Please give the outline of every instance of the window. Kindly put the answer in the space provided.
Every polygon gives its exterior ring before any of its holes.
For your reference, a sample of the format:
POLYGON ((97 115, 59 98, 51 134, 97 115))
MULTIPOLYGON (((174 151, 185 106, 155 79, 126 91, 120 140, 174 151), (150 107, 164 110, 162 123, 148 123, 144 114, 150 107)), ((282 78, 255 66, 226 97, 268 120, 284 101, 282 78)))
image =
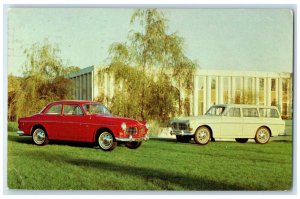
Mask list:
POLYGON ((223 96, 223 101, 224 103, 228 103, 229 101, 229 77, 224 77, 223 80, 223 94, 222 92, 223 96))
POLYGON ((258 92, 259 96, 259 103, 260 105, 264 105, 265 95, 265 85, 266 87, 265 83, 266 85, 264 78, 259 78, 259 94, 258 92))
POLYGON ((83 115, 83 113, 79 105, 64 105, 64 115, 83 115))
POLYGON ((276 106, 277 102, 276 95, 277 97, 276 93, 276 90, 278 90, 276 87, 276 79, 271 79, 271 104, 272 106, 276 106))
POLYGON ((230 108, 226 115, 226 116, 233 117, 240 117, 240 108, 230 108))
POLYGON ((211 77, 211 85, 210 92, 211 90, 210 96, 211 94, 210 101, 211 99, 210 104, 216 104, 216 91, 217 93, 216 87, 217 89, 216 81, 216 77, 211 77))
POLYGON ((87 115, 96 114, 106 114, 110 115, 111 114, 110 112, 104 105, 100 104, 86 104, 84 105, 83 106, 83 107, 87 115))
POLYGON ((214 106, 210 108, 205 115, 210 115, 217 116, 222 115, 223 111, 224 113, 225 107, 221 106, 214 106))
POLYGON ((204 77, 200 76, 199 75, 198 86, 198 115, 203 115, 204 113, 203 107, 204 105, 204 100, 203 100, 205 96, 204 95, 204 89, 207 89, 205 88, 204 87, 204 77))
POLYGON ((62 106, 61 104, 57 104, 55 105, 54 105, 47 110, 46 114, 50 114, 57 115, 61 114, 62 106))
POLYGON ((258 113, 256 108, 243 108, 243 116, 246 117, 258 117, 258 113))
POLYGON ((242 96, 243 98, 242 93, 242 81, 241 77, 236 77, 235 80, 236 85, 235 92, 235 97, 234 102, 237 104, 241 104, 242 102, 242 96))
POLYGON ((261 117, 276 118, 280 117, 279 116, 279 115, 276 109, 268 108, 261 108, 259 109, 260 115, 261 117))

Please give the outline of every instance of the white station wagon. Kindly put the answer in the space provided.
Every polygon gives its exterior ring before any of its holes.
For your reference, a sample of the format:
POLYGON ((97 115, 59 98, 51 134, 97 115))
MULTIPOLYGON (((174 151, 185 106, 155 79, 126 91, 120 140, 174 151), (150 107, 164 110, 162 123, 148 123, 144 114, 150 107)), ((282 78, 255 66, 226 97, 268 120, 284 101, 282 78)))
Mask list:
POLYGON ((254 139, 256 143, 262 144, 267 143, 272 136, 284 135, 285 123, 282 119, 277 107, 273 106, 246 105, 238 104, 225 104, 223 105, 215 105, 209 108, 209 109, 204 116, 182 117, 178 118, 171 121, 171 135, 176 135, 177 140, 181 142, 189 142, 193 138, 196 143, 203 145, 207 144, 210 140, 214 141, 214 139, 235 139, 237 142, 244 143, 248 141, 248 139, 254 139))

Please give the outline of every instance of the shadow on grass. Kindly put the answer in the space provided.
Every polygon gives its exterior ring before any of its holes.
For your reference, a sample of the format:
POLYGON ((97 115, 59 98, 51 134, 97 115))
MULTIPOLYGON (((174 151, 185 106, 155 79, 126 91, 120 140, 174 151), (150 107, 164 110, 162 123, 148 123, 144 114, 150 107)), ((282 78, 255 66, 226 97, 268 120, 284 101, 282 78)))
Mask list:
MULTIPOLYGON (((90 168, 97 169, 102 171, 112 172, 120 174, 124 176, 129 175, 135 178, 142 178, 146 182, 151 182, 158 187, 161 187, 156 190, 175 190, 174 185, 181 190, 189 191, 194 190, 194 191, 213 190, 218 190, 222 191, 227 190, 247 190, 247 188, 236 185, 210 180, 202 177, 184 175, 184 174, 175 173, 168 171, 164 171, 153 168, 147 168, 135 166, 119 164, 114 162, 110 162, 101 160, 83 159, 73 158, 56 154, 39 151, 38 153, 40 158, 42 158, 47 161, 59 160, 60 162, 64 161, 65 163, 80 167, 87 171, 90 168)), ((115 185, 116 190, 124 190, 124 188, 117 185, 115 185)), ((104 189, 109 189, 109 187, 101 187, 104 189)), ((104 180, 109 181, 109 178, 104 180)))
MULTIPOLYGON (((74 141, 64 141, 52 140, 48 142, 50 143, 48 144, 53 145, 61 145, 73 147, 82 147, 99 149, 99 146, 95 143, 84 142, 74 141)), ((10 135, 9 133, 8 137, 8 141, 17 142, 23 144, 35 145, 33 141, 31 136, 26 136, 10 135)), ((124 143, 118 143, 118 146, 125 147, 124 143)))
POLYGON ((172 185, 177 185, 183 190, 242 190, 246 188, 214 181, 198 177, 194 177, 181 174, 163 171, 152 168, 146 168, 133 166, 123 165, 115 163, 97 160, 79 159, 72 159, 66 161, 69 163, 77 166, 86 167, 91 167, 112 172, 120 173, 122 175, 130 175, 136 177, 143 178, 145 182, 153 182, 156 186, 161 188, 161 190, 173 190, 172 185))
MULTIPOLYGON (((97 147, 97 145, 93 143, 82 142, 70 141, 60 141, 52 140, 48 143, 51 145, 65 145, 73 147, 83 147, 92 148, 97 147)), ((33 141, 31 136, 22 136, 10 135, 9 133, 8 137, 8 141, 17 142, 23 144, 35 145, 33 141)))
POLYGON ((32 140, 32 137, 28 136, 20 136, 16 135, 8 134, 8 141, 16 142, 20 143, 29 144, 34 144, 32 140))
POLYGON ((152 140, 166 142, 170 142, 175 143, 178 141, 176 139, 168 138, 157 138, 153 137, 155 138, 150 138, 150 142, 152 140))

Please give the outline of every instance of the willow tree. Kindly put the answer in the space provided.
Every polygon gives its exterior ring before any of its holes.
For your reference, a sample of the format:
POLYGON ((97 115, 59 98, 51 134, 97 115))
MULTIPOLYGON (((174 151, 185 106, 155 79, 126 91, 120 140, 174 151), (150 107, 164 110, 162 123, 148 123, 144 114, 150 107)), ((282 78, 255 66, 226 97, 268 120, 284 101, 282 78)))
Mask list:
POLYGON ((68 99, 72 98, 70 86, 71 86, 71 80, 64 78, 65 68, 62 61, 58 55, 60 51, 59 48, 54 46, 46 40, 42 43, 35 43, 29 48, 23 51, 27 58, 24 64, 23 72, 23 76, 20 85, 20 89, 16 92, 15 97, 15 114, 17 118, 38 112, 44 106, 48 103, 54 100, 68 99))
MULTIPOLYGON (((155 9, 139 9, 134 11, 129 23, 136 29, 132 29, 129 33, 128 41, 123 43, 114 43, 110 48, 110 67, 106 70, 118 74, 116 70, 123 72, 130 67, 134 68, 140 74, 137 78, 134 74, 127 74, 127 76, 115 76, 118 81, 126 82, 132 81, 140 86, 136 86, 134 91, 136 94, 134 100, 138 100, 139 118, 144 119, 149 117, 154 118, 161 116, 165 118, 174 112, 174 104, 179 104, 179 108, 177 113, 181 114, 180 91, 185 90, 191 92, 193 81, 193 75, 195 70, 196 64, 184 55, 183 43, 184 39, 176 33, 168 33, 167 20, 162 11, 155 9), (156 104, 154 99, 157 99, 156 104)), ((123 87, 128 85, 122 83, 123 87)))
MULTIPOLYGON (((131 19, 131 24, 140 24, 139 31, 133 32, 130 36, 135 62, 141 68, 144 73, 147 70, 152 70, 153 67, 160 70, 159 78, 163 78, 170 77, 174 78, 179 89, 179 91, 186 90, 190 93, 193 82, 191 80, 195 70, 196 64, 187 58, 184 54, 184 50, 183 45, 184 39, 176 33, 168 33, 167 20, 165 17, 163 12, 156 9, 139 9, 134 12, 131 19), (162 74, 170 74, 167 76, 162 74)), ((144 109, 144 104, 143 102, 146 89, 142 90, 141 116, 143 117, 144 109)), ((180 96, 178 97, 179 103, 179 114, 181 114, 181 109, 180 96)), ((146 85, 143 81, 141 85, 146 85)))

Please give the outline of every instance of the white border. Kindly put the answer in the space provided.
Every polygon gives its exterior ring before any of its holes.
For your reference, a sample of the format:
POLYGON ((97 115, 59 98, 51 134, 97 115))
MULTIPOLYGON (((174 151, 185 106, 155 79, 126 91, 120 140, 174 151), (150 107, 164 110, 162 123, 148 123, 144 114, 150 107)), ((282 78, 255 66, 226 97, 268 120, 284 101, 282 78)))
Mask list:
MULTIPOLYGON (((121 195, 126 195, 121 197, 130 198, 151 197, 155 196, 161 198, 171 194, 172 199, 187 195, 192 198, 198 198, 203 196, 208 197, 236 198, 241 196, 246 197, 269 197, 276 198, 284 196, 286 198, 294 198, 298 197, 299 188, 299 184, 297 181, 299 174, 297 171, 296 164, 298 167, 297 148, 297 144, 300 136, 297 136, 294 143, 294 177, 295 187, 292 193, 288 192, 202 192, 158 192, 112 191, 26 191, 15 191, 7 190, 5 187, 6 180, 3 180, 7 170, 6 165, 7 161, 6 156, 7 137, 5 132, 7 131, 7 121, 6 123, 7 112, 7 53, 5 49, 7 49, 7 35, 4 33, 7 19, 6 18, 4 6, 8 4, 15 6, 26 7, 28 3, 36 7, 41 7, 45 6, 50 7, 107 7, 156 7, 185 8, 195 7, 208 8, 258 8, 294 8, 296 14, 296 12, 299 7, 298 2, 294 0, 282 0, 278 1, 270 0, 239 1, 235 0, 229 1, 221 1, 213 0, 209 1, 181 0, 182 1, 175 0, 171 1, 163 0, 147 0, 143 1, 135 0, 127 0, 125 4, 123 0, 100 1, 88 0, 75 0, 71 1, 65 0, 46 0, 42 1, 38 0, 2 0, 1 18, 3 25, 1 28, 2 36, 0 40, 3 47, 3 52, 0 57, 3 64, 0 70, 0 74, 3 75, 2 80, 0 84, 0 88, 3 89, 3 94, 0 102, 3 106, 1 117, 3 133, 2 139, 0 139, 0 145, 3 146, 3 160, 1 157, 1 166, 0 170, 3 174, 0 181, 1 198, 17 198, 15 197, 30 198, 40 197, 47 198, 52 198, 54 194, 60 198, 82 198, 84 194, 89 198, 98 198, 99 196, 89 194, 112 195, 117 198, 121 195)), ((296 136, 297 130, 297 116, 299 112, 299 109, 297 105, 298 100, 297 89, 299 83, 297 79, 298 75, 297 62, 298 53, 297 48, 298 44, 296 28, 299 27, 299 23, 298 16, 295 14, 295 45, 294 72, 295 76, 294 93, 294 131, 296 136)))

